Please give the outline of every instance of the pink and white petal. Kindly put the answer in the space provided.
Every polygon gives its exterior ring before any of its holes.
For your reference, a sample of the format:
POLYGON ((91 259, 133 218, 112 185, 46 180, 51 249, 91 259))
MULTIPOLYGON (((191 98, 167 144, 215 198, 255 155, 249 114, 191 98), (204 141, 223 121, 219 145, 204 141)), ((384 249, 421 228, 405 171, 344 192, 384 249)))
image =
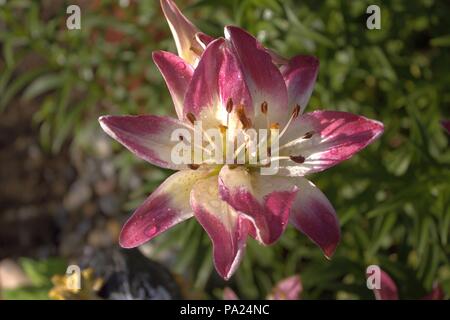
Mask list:
POLYGON ((450 134, 450 120, 442 120, 441 123, 445 130, 450 134))
POLYGON ((236 270, 244 254, 248 232, 250 224, 246 218, 237 212, 230 206, 219 198, 217 176, 213 176, 206 179, 200 180, 195 184, 191 193, 190 202, 196 218, 208 234, 213 243, 213 248, 214 264, 217 272, 227 281, 236 270))
POLYGON ((218 105, 220 101, 219 95, 218 78, 222 59, 221 48, 225 39, 219 38, 209 44, 205 50, 194 72, 185 97, 183 112, 185 116, 189 113, 199 116, 204 109, 211 109, 218 105))
POLYGON ((203 50, 200 45, 195 39, 195 35, 199 30, 184 16, 176 5, 172 0, 161 0, 161 6, 172 33, 178 51, 178 55, 190 64, 194 66, 199 56, 198 52, 203 50))
POLYGON ((271 293, 268 298, 270 300, 299 300, 301 293, 303 289, 300 277, 301 276, 295 275, 284 279, 277 283, 277 284, 273 289, 271 293))
POLYGON ((380 289, 373 289, 374 294, 376 300, 397 300, 399 299, 397 286, 393 280, 385 271, 381 270, 380 271, 380 289))
POLYGON ((195 38, 197 41, 201 46, 204 50, 206 48, 208 44, 215 40, 215 38, 208 35, 202 32, 197 32, 195 36, 195 38))
POLYGON ((171 153, 174 147, 180 141, 171 141, 171 135, 174 130, 186 127, 178 120, 173 118, 162 116, 145 115, 135 116, 115 116, 109 115, 107 116, 100 116, 99 121, 101 126, 106 133, 123 145, 133 153, 140 158, 160 167, 177 170, 188 168, 183 164, 175 164, 171 159, 171 153))
POLYGON ((183 119, 183 108, 184 98, 189 84, 192 78, 193 72, 193 68, 181 58, 178 56, 169 52, 159 51, 153 53, 153 59, 165 80, 173 101, 178 118, 181 120, 183 119))
POLYGON ((207 172, 202 170, 182 170, 172 175, 163 182, 145 201, 133 214, 125 224, 122 229, 119 241, 121 246, 125 248, 132 248, 140 245, 150 240, 175 225, 189 218, 193 215, 190 205, 190 193, 196 181, 206 176, 207 172))
POLYGON ((231 288, 227 287, 225 287, 223 291, 223 300, 239 300, 238 296, 237 295, 231 288))
POLYGON ((246 114, 251 119, 253 112, 253 105, 251 95, 245 80, 245 76, 236 56, 229 47, 224 45, 221 49, 222 58, 220 67, 218 83, 220 93, 222 109, 226 109, 227 100, 231 98, 235 106, 234 111, 236 111, 236 106, 240 105, 244 106, 246 114))
POLYGON ((299 177, 295 179, 299 191, 291 210, 290 223, 303 233, 322 249, 326 257, 330 258, 333 255, 340 240, 340 226, 334 208, 324 194, 311 182, 304 178, 299 177))
POLYGON ((220 197, 236 210, 248 216, 252 222, 254 227, 250 231, 251 236, 266 245, 274 243, 282 234, 286 228, 291 207, 295 199, 298 189, 289 179, 283 177, 271 176, 267 175, 263 176, 256 172, 252 173, 242 167, 232 168, 231 170, 229 166, 224 166, 219 173, 219 189, 220 197))
POLYGON ((280 161, 280 167, 279 174, 291 176, 302 176, 312 173, 322 171, 352 157, 353 155, 361 150, 378 138, 384 132, 384 127, 381 122, 345 112, 331 111, 315 111, 315 112, 303 114, 294 122, 283 137, 284 141, 280 143, 280 155, 289 157, 293 156, 302 161, 294 161, 290 159, 280 161))
POLYGON ((271 120, 277 122, 283 125, 290 116, 289 112, 287 90, 284 80, 278 68, 272 61, 272 57, 260 43, 251 35, 244 30, 240 28, 232 26, 225 27, 225 36, 228 42, 233 49, 239 60, 245 76, 245 80, 250 91, 254 105, 255 117, 258 117, 258 122, 261 115, 260 106, 264 101, 268 103, 268 112, 271 120))
POLYGON ((316 57, 301 55, 291 59, 287 65, 281 67, 282 74, 286 83, 288 94, 288 105, 293 106, 298 104, 301 108, 301 114, 304 111, 308 103, 314 87, 317 78, 319 67, 319 61, 316 57))
POLYGON ((184 114, 191 113, 195 115, 197 119, 208 122, 210 118, 213 118, 219 123, 226 125, 227 121, 227 115, 226 106, 229 99, 231 99, 235 105, 240 104, 244 105, 247 114, 252 114, 252 107, 251 96, 244 80, 244 76, 236 57, 228 47, 224 45, 224 39, 220 38, 210 43, 204 52, 194 73, 185 97, 184 110, 184 114))
POLYGON ((445 293, 444 293, 443 289, 440 284, 436 282, 436 283, 433 284, 433 288, 431 292, 422 298, 422 300, 444 300, 445 293))

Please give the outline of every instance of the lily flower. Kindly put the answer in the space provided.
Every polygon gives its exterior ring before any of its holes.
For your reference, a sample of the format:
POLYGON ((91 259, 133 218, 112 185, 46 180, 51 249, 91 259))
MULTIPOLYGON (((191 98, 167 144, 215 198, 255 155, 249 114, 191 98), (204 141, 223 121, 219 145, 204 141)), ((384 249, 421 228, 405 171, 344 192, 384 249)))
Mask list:
MULTIPOLYGON (((267 300, 299 300, 301 293, 303 289, 300 277, 301 276, 295 275, 284 279, 278 282, 273 288, 271 293, 267 295, 267 300)), ((235 292, 231 288, 225 287, 223 293, 223 300, 239 300, 239 298, 235 292)))
MULTIPOLYGON (((380 269, 380 288, 378 289, 374 288, 373 290, 376 300, 399 300, 398 289, 396 284, 392 278, 384 271, 380 269)), ((435 283, 431 292, 423 297, 422 296, 422 300, 444 300, 444 293, 441 286, 439 284, 435 283)))
POLYGON ((443 120, 442 119, 441 124, 448 133, 450 133, 450 120, 443 120))
POLYGON ((103 116, 98 120, 105 132, 122 144, 137 156, 157 166, 179 171, 170 177, 145 200, 123 227, 120 237, 121 247, 132 248, 152 239, 171 227, 194 216, 212 239, 214 262, 218 274, 228 280, 241 262, 248 235, 266 246, 275 243, 283 233, 289 222, 316 243, 328 258, 332 256, 340 239, 340 228, 335 211, 326 197, 306 176, 326 169, 348 159, 383 134, 383 123, 345 112, 333 111, 316 111, 303 114, 315 84, 320 62, 313 56, 296 56, 280 67, 274 63, 271 55, 253 36, 238 27, 228 26, 225 30, 225 38, 217 38, 206 46, 195 68, 176 55, 158 52, 153 55, 161 70, 173 99, 178 118, 148 115, 132 116, 103 116), (243 163, 219 161, 209 155, 211 145, 223 151, 222 140, 236 144, 238 132, 247 132, 253 129, 267 129, 280 143, 273 149, 258 144, 257 149, 266 149, 265 156, 255 164, 248 161, 254 150, 247 141, 236 147, 245 155, 243 163), (173 159, 173 152, 182 143, 188 143, 191 148, 202 150, 202 156, 191 163, 179 163, 173 159), (210 129, 220 131, 221 138, 198 143, 189 138, 198 134, 207 137, 210 129), (277 175, 263 175, 260 170, 276 163, 277 175), (195 124, 199 121, 203 122, 200 129, 195 124), (179 134, 187 130, 189 135, 179 134))

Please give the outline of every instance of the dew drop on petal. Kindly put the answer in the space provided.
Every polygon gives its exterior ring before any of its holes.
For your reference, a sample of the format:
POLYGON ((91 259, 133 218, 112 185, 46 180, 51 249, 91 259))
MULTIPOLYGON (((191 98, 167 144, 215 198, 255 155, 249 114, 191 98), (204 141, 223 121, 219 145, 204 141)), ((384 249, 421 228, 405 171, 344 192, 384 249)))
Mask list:
POLYGON ((185 63, 181 62, 178 62, 176 65, 176 66, 180 71, 184 71, 186 68, 186 67, 185 63))
POLYGON ((144 230, 144 234, 149 237, 153 236, 157 231, 157 227, 153 225, 151 225, 144 230))

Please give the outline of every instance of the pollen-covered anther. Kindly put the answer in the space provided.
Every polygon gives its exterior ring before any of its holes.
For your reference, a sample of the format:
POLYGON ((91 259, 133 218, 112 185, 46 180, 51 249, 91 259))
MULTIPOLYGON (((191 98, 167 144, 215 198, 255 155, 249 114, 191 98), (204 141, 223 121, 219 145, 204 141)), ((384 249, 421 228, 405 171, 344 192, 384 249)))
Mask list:
POLYGON ((220 124, 219 127, 220 132, 223 134, 225 134, 228 128, 227 126, 220 124))
POLYGON ((290 156, 289 158, 293 161, 300 164, 305 162, 305 157, 304 157, 300 155, 296 156, 290 156))
POLYGON ((196 120, 196 118, 194 114, 190 112, 189 111, 186 115, 186 117, 191 124, 194 124, 196 120))
POLYGON ((272 123, 270 126, 270 129, 279 129, 280 127, 279 123, 277 121, 276 123, 272 123))

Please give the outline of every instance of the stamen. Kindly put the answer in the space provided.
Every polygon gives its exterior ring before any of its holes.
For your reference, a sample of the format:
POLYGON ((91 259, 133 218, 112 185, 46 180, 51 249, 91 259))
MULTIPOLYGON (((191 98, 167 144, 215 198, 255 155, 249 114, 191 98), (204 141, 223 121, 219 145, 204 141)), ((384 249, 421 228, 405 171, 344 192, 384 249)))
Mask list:
MULTIPOLYGON (((189 111, 186 115, 186 117, 188 120, 192 125, 186 124, 188 123, 183 122, 182 125, 194 131, 194 134, 196 128, 195 126, 196 118, 194 114, 190 112, 189 111)), ((201 132, 211 145, 215 144, 214 143, 209 135, 201 127, 201 132)), ((198 145, 194 143, 194 146, 201 149, 211 155, 211 151, 209 151, 202 146, 203 145, 198 145)))
POLYGON ((269 124, 270 122, 268 112, 268 104, 265 100, 261 105, 261 112, 265 115, 266 119, 266 126, 268 130, 269 128, 269 124))
POLYGON ((296 156, 290 156, 289 158, 293 161, 300 164, 305 162, 305 157, 304 157, 300 155, 296 156))
POLYGON ((239 154, 242 150, 242 149, 246 147, 247 143, 248 142, 245 142, 239 146, 236 150, 234 154, 233 160, 236 159, 239 154))
POLYGON ((247 129, 252 127, 251 121, 246 115, 245 111, 245 107, 242 105, 238 105, 237 110, 237 115, 239 120, 242 124, 244 129, 247 129))
POLYGON ((190 112, 189 111, 186 115, 186 117, 193 126, 196 120, 196 118, 194 114, 190 112))
POLYGON ((284 160, 288 160, 291 158, 287 156, 282 156, 274 157, 268 156, 267 158, 261 161, 261 163, 263 166, 270 165, 270 163, 274 161, 284 160))
POLYGON ((294 109, 292 115, 293 119, 296 119, 299 115, 301 109, 300 105, 297 104, 294 109))
POLYGON ((261 111, 263 114, 267 114, 268 110, 268 104, 265 100, 261 105, 261 111))
POLYGON ((279 138, 281 138, 287 130, 289 127, 292 121, 296 119, 299 115, 301 109, 300 105, 297 104, 294 108, 294 109, 289 120, 281 132, 279 136, 279 138))
POLYGON ((188 167, 193 170, 197 170, 200 166, 201 165, 195 164, 189 164, 188 167))
POLYGON ((233 109, 233 101, 231 97, 227 100, 226 109, 227 113, 231 113, 233 109))
POLYGON ((227 116, 227 120, 226 125, 228 128, 229 124, 229 120, 230 114, 232 112, 233 108, 233 101, 231 97, 230 97, 227 102, 226 106, 227 116))
POLYGON ((219 129, 221 133, 221 134, 225 134, 228 128, 227 126, 220 124, 219 125, 219 129))
POLYGON ((303 137, 303 139, 310 139, 315 133, 314 131, 310 131, 306 133, 303 137))
POLYGON ((179 136, 179 140, 182 141, 184 140, 184 136, 180 135, 179 136))
POLYGON ((270 125, 270 129, 279 129, 280 125, 279 127, 279 123, 275 122, 277 123, 273 123, 270 125))
POLYGON ((281 146, 280 146, 278 150, 281 150, 292 146, 302 141, 303 140, 307 140, 311 138, 312 138, 313 135, 317 133, 314 131, 309 131, 301 137, 300 137, 289 142, 281 146))

